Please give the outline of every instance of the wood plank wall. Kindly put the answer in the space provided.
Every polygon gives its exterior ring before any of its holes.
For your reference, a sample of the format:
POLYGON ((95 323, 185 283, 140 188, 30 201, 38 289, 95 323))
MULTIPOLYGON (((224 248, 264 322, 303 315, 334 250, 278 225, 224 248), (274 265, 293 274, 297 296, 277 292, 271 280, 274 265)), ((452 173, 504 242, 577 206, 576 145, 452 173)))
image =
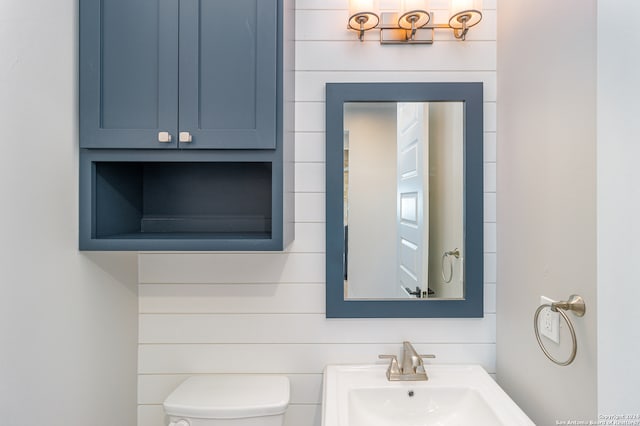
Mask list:
MULTIPOLYGON (((484 21, 471 31, 465 43, 454 40, 449 31, 438 31, 433 46, 380 46, 374 30, 364 43, 357 42, 354 33, 346 30, 348 0, 296 0, 296 239, 286 253, 139 253, 139 426, 161 426, 166 424, 161 404, 174 387, 189 375, 213 373, 287 374, 292 384, 291 404, 286 417, 286 426, 321 426, 322 370, 327 363, 376 362, 378 353, 399 353, 403 339, 412 341, 421 353, 436 353, 438 363, 478 363, 495 374, 496 202, 496 0, 484 0, 484 21), (329 82, 360 82, 388 81, 483 81, 485 91, 485 319, 325 319, 324 314, 324 83, 329 82)), ((432 0, 437 22, 443 21, 448 13, 446 0, 432 0)))

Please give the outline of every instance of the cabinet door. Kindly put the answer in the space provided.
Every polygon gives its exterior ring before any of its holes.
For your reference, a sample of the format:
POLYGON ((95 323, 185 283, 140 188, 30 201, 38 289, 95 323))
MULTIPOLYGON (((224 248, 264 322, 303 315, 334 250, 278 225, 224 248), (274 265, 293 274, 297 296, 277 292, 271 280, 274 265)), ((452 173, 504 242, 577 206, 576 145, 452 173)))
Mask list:
POLYGON ((180 148, 271 149, 276 148, 276 104, 277 0, 180 0, 179 125, 181 132, 188 132, 192 138, 190 142, 180 143, 180 148))
POLYGON ((177 148, 178 84, 178 2, 174 0, 80 0, 80 146, 85 148, 177 148), (161 142, 159 137, 161 132, 171 136, 171 142, 161 142))

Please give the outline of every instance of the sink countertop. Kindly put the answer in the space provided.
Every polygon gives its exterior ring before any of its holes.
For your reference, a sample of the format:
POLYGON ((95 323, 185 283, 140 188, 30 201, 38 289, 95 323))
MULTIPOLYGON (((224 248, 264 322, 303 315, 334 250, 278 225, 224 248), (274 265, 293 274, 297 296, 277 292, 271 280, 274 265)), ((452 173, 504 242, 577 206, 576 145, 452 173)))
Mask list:
POLYGON ((324 377, 322 426, 392 425, 396 426, 463 425, 472 418, 474 425, 496 426, 501 423, 506 426, 533 426, 534 424, 480 365, 469 365, 425 364, 429 381, 388 381, 386 377, 386 364, 330 365, 325 368, 324 377))

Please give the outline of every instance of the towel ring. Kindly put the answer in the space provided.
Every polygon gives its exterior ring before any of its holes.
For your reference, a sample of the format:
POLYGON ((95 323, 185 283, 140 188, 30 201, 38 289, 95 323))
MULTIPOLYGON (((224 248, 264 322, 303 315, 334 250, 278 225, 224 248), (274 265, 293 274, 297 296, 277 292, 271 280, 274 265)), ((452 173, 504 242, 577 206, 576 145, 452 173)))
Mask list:
POLYGON ((451 283, 453 276, 453 262, 450 258, 450 256, 454 256, 458 260, 460 256, 460 252, 458 248, 456 248, 453 250, 444 252, 441 259, 441 272, 444 283, 451 283), (445 267, 444 265, 445 259, 449 259, 449 277, 447 280, 445 273, 445 267))
POLYGON ((567 366, 573 362, 577 353, 577 340, 575 330, 571 321, 565 312, 565 310, 572 311, 576 316, 580 317, 584 316, 586 309, 584 299, 578 295, 571 295, 568 301, 556 302, 549 304, 544 304, 538 307, 534 315, 534 330, 537 341, 541 349, 548 359, 560 366, 567 366), (572 350, 570 355, 566 361, 559 361, 550 354, 543 343, 539 332, 538 319, 541 312, 544 308, 550 308, 552 311, 557 312, 563 317, 568 326, 572 340, 572 350))

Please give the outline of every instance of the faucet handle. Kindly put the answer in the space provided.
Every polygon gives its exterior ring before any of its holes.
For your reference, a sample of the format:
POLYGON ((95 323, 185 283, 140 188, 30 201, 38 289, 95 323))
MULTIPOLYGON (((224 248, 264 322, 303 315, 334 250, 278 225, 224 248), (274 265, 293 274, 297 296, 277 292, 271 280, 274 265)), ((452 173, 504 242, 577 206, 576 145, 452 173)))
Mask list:
POLYGON ((430 359, 436 358, 436 356, 432 354, 419 354, 420 360, 418 368, 419 371, 424 371, 424 368, 423 359, 427 358, 430 359))
POLYGON ((388 368, 386 372, 386 377, 387 375, 388 380, 392 380, 392 377, 397 377, 401 375, 400 366, 399 368, 398 360, 396 355, 388 355, 383 354, 379 355, 379 359, 389 359, 391 360, 388 368))
POLYGON ((389 366, 388 372, 396 373, 400 374, 400 370, 398 360, 396 355, 390 355, 380 354, 382 355, 378 355, 379 359, 389 359, 391 360, 389 366))

